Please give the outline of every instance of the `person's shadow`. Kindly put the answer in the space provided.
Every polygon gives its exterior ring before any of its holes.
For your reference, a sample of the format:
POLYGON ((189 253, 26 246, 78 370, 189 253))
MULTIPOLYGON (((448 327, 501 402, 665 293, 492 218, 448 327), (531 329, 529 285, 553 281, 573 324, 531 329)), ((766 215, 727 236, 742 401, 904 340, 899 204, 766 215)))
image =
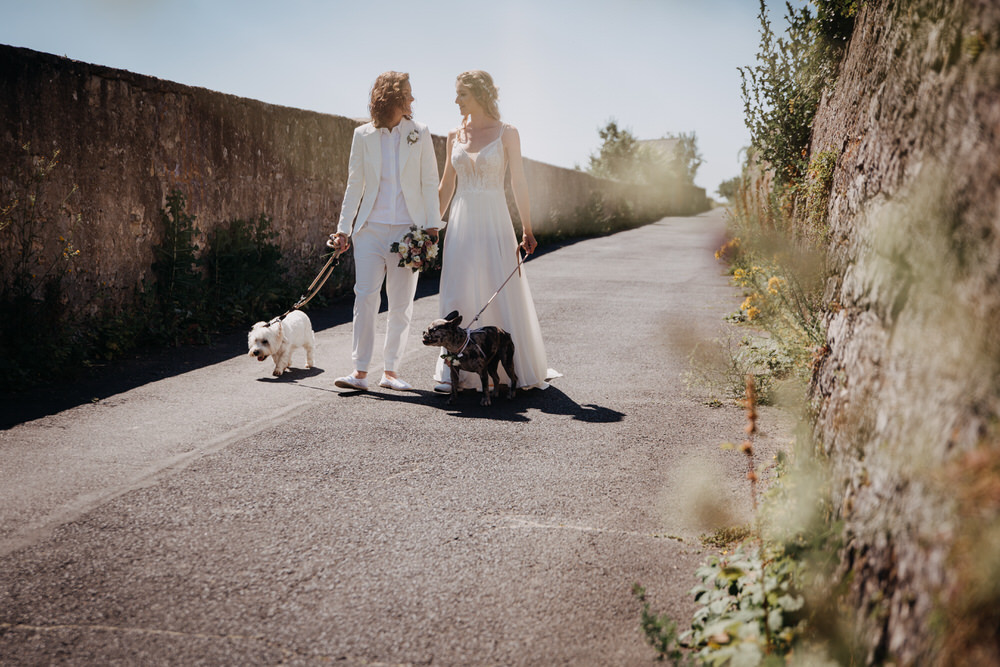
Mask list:
POLYGON ((506 386, 502 387, 500 393, 489 406, 480 406, 481 394, 474 390, 462 390, 452 404, 447 404, 447 395, 425 390, 415 390, 403 392, 375 391, 350 391, 338 392, 341 397, 348 398, 355 397, 375 400, 426 405, 448 411, 451 416, 467 419, 484 419, 514 422, 531 422, 528 412, 538 410, 544 413, 570 416, 575 420, 596 423, 612 423, 621 421, 626 417, 624 413, 594 404, 580 404, 551 384, 547 389, 520 390, 513 400, 506 397, 506 386))

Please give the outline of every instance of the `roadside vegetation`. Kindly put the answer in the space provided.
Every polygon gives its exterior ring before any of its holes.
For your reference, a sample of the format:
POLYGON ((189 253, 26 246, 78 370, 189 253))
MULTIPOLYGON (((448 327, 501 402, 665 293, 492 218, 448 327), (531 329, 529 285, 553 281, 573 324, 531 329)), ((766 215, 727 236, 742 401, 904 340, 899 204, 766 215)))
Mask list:
POLYGON ((726 446, 745 455, 748 492, 754 508, 754 521, 748 526, 723 528, 702 540, 714 552, 696 573, 699 583, 691 592, 700 607, 688 624, 654 613, 640 585, 633 591, 641 605, 641 625, 658 658, 677 664, 707 665, 852 664, 860 657, 835 608, 836 590, 833 569, 841 532, 829 502, 829 487, 822 458, 808 435, 807 415, 793 449, 767 464, 771 482, 763 489, 764 467, 755 457, 756 405, 781 400, 786 405, 803 407, 816 361, 825 354, 825 317, 837 304, 824 302, 824 287, 829 274, 826 258, 828 201, 837 152, 810 153, 812 121, 824 89, 835 85, 835 73, 861 3, 848 0, 814 0, 811 7, 787 7, 784 30, 776 33, 762 1, 759 16, 761 40, 756 63, 741 69, 746 122, 752 136, 741 175, 720 185, 719 192, 729 200, 729 239, 715 255, 729 265, 733 282, 743 290, 744 302, 729 318, 743 333, 694 352, 688 382, 705 390, 713 404, 738 403, 747 411, 747 440, 726 446))

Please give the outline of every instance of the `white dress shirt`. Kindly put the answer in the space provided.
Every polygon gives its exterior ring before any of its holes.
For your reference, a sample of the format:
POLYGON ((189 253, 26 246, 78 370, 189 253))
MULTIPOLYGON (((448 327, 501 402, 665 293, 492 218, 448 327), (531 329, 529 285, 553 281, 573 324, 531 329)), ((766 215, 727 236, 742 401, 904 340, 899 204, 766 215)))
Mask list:
POLYGON ((382 158, 381 163, 381 171, 376 201, 369 217, 369 222, 385 224, 414 224, 408 211, 400 184, 400 169, 399 158, 401 139, 400 124, 390 130, 386 128, 377 128, 380 136, 382 158))

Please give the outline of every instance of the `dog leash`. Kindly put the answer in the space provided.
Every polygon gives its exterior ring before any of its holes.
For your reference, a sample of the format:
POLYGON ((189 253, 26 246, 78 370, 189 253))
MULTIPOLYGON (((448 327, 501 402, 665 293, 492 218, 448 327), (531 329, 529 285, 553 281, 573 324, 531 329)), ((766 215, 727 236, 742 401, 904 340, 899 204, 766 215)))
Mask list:
MULTIPOLYGON (((522 259, 520 247, 518 247, 517 254, 518 261, 516 267, 491 297, 483 307, 469 323, 468 329, 472 329, 472 324, 476 322, 481 315, 509 281, 513 277, 514 273, 520 273, 522 263, 522 259)), ((468 341, 466 343, 467 346, 468 341)))
POLYGON ((299 309, 307 304, 319 291, 332 274, 337 265, 341 252, 334 252, 316 277, 309 286, 304 294, 299 297, 299 301, 283 314, 271 320, 269 325, 277 321, 279 323, 288 315, 295 310, 299 309))

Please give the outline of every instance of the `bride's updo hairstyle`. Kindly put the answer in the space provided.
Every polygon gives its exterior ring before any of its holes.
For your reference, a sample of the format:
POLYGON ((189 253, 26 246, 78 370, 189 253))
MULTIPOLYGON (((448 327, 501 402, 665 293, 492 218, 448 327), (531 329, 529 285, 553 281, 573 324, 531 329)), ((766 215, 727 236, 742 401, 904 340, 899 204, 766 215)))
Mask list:
POLYGON ((407 101, 404 94, 404 88, 409 79, 409 74, 392 71, 382 73, 378 76, 371 90, 369 109, 375 128, 387 127, 397 109, 405 108, 407 101))
POLYGON ((459 74, 456 80, 458 84, 467 87, 488 116, 496 120, 500 120, 500 114, 497 103, 498 95, 498 89, 495 85, 491 76, 487 72, 480 70, 471 70, 459 74))

